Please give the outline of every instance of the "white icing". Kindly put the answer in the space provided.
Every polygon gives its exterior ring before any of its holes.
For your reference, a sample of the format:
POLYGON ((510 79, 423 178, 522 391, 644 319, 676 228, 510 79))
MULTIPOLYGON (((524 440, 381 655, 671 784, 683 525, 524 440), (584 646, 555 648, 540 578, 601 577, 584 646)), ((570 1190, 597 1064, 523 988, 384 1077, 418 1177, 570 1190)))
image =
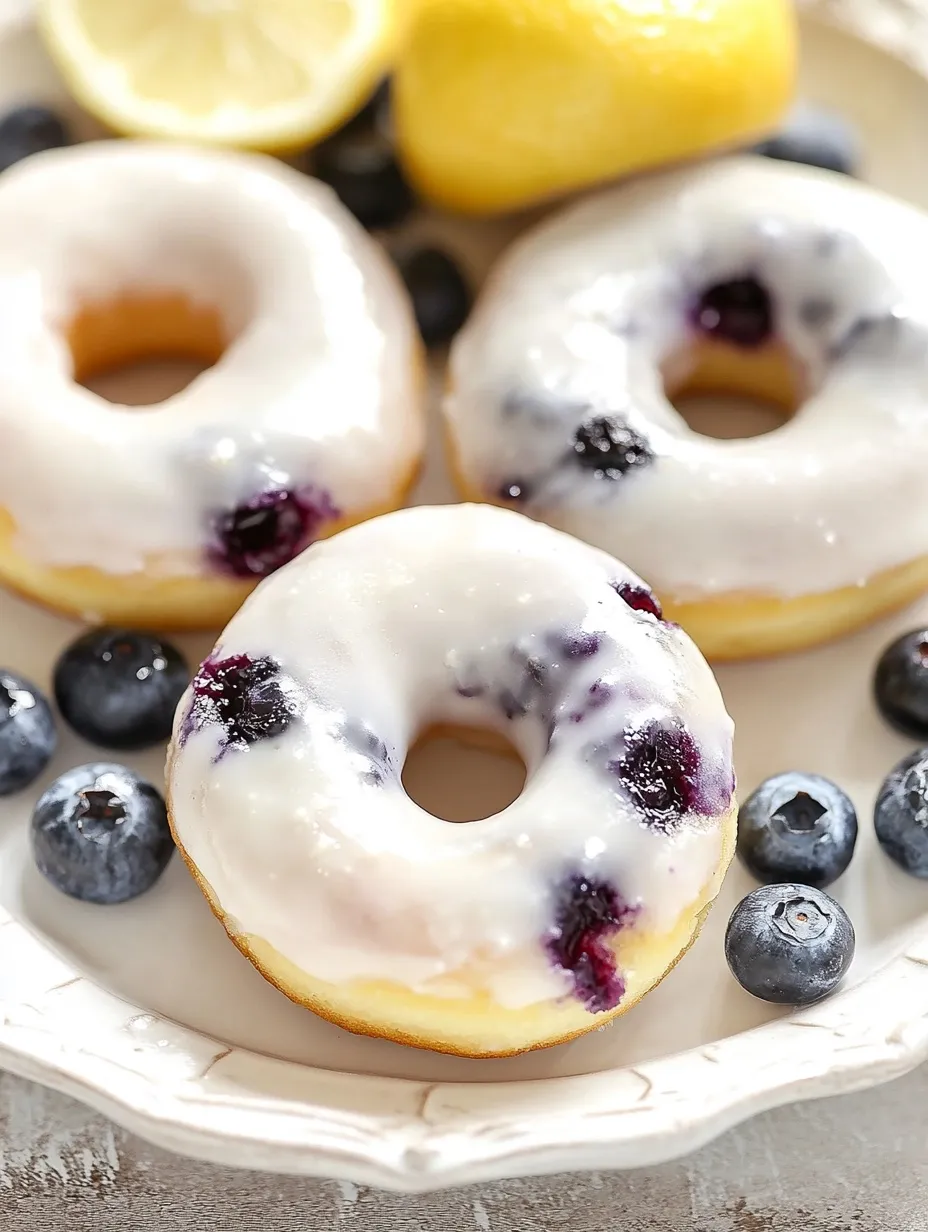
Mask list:
MULTIPOLYGON (((711 671, 685 634, 625 605, 609 584, 633 575, 606 555, 519 514, 484 505, 407 509, 365 523, 314 546, 263 584, 222 633, 216 655, 274 656, 303 693, 302 717, 281 736, 229 751, 216 760, 223 729, 207 724, 176 745, 169 790, 179 840, 240 931, 262 937, 300 968, 321 979, 383 978, 438 995, 463 996, 483 988, 501 1005, 524 1005, 564 994, 571 982, 546 956, 542 940, 552 924, 552 887, 571 870, 611 880, 625 903, 640 907, 635 927, 666 929, 718 873, 722 834, 718 816, 687 815, 669 835, 647 827, 596 748, 649 719, 682 721, 693 736, 721 813, 730 804, 732 727, 711 671), (435 819, 407 797, 398 775, 417 732, 436 720, 503 729, 525 759, 529 776, 521 797, 491 819, 458 825, 435 819), (482 679, 492 691, 520 685, 517 654, 544 655, 550 633, 579 631, 601 635, 599 651, 568 669, 557 653, 549 670, 566 672, 547 752, 547 722, 534 712, 508 722, 490 695, 462 699, 457 689, 482 679), (388 746, 391 767, 380 786, 363 777, 371 765, 350 733, 366 729, 388 746), (613 699, 579 723, 569 718, 595 679, 614 684, 613 699)), ((190 693, 178 708, 179 724, 189 708, 190 693)))
POLYGON ((421 453, 424 432, 417 388, 415 328, 406 295, 384 255, 322 184, 263 156, 114 141, 93 143, 33 156, 2 175, 0 198, 0 502, 16 521, 21 551, 49 565, 89 565, 117 574, 155 567, 172 572, 199 572, 211 510, 231 508, 268 484, 322 488, 343 515, 389 502, 421 453), (232 340, 218 363, 165 402, 143 408, 122 408, 73 383, 72 357, 62 331, 83 305, 132 293, 180 293, 219 310, 232 340))
POLYGON ((494 497, 502 484, 522 480, 533 488, 530 512, 624 559, 663 594, 679 598, 747 590, 790 596, 864 583, 877 572, 924 555, 928 545, 928 216, 843 176, 742 156, 641 179, 573 205, 517 242, 497 267, 473 315, 454 345, 444 414, 468 483, 494 497), (693 340, 687 307, 715 282, 753 275, 768 287, 775 305, 779 336, 805 368, 811 393, 794 418, 772 434, 745 440, 715 440, 693 433, 665 396, 660 369, 693 340), (620 415, 650 443, 657 460, 611 482, 582 471, 570 457, 574 432, 583 420, 596 415, 620 415), (849 335, 861 318, 881 319, 875 328, 849 335), (827 305, 815 325, 815 302, 827 305))

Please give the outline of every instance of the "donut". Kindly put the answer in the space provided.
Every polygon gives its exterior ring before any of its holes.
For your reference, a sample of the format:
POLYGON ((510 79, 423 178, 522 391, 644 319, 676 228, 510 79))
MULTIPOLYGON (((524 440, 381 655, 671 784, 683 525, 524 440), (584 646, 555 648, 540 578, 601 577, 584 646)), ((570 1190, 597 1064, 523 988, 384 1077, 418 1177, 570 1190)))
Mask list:
POLYGON ((710 659, 732 659, 800 649, 836 637, 912 600, 928 587, 928 293, 928 217, 914 208, 834 173, 743 155, 641 179, 578 202, 519 239, 492 273, 475 311, 454 345, 444 411, 454 471, 464 498, 511 504, 622 558, 654 587, 669 618, 681 624, 710 659), (691 430, 670 399, 701 391, 742 393, 776 403, 790 418, 775 431, 748 439, 713 439, 691 430))
POLYGON ((214 911, 241 952, 288 997, 353 1032, 465 1056, 502 1056, 557 1043, 597 1028, 628 1009, 659 981, 692 942, 730 861, 736 837, 731 724, 710 669, 685 633, 662 620, 657 602, 641 580, 606 554, 518 513, 484 504, 412 508, 379 517, 315 545, 262 584, 228 625, 179 705, 168 761, 169 814, 177 845, 214 911), (419 734, 436 726, 477 742, 496 739, 521 756, 528 775, 522 795, 495 816, 455 825, 426 812, 406 794, 401 776, 408 750, 419 734))
POLYGON ((55 609, 99 620, 163 628, 220 628, 259 580, 315 539, 404 502, 424 448, 420 348, 406 294, 383 253, 324 186, 267 157, 156 144, 105 141, 39 154, 3 173, 0 199, 0 581, 55 609), (117 406, 79 383, 115 365, 169 355, 214 365, 166 401, 142 407, 117 406))

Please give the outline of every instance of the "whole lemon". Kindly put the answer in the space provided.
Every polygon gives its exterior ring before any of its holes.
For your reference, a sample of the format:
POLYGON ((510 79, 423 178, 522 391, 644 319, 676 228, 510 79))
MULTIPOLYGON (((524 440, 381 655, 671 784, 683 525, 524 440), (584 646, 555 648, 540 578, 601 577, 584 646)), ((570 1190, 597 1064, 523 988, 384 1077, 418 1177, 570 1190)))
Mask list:
POLYGON ((475 214, 511 210, 586 185, 750 139, 771 129, 789 101, 794 86, 797 46, 796 18, 790 0, 416 0, 407 11, 406 37, 394 78, 394 118, 398 147, 411 180, 424 196, 449 209, 475 214))

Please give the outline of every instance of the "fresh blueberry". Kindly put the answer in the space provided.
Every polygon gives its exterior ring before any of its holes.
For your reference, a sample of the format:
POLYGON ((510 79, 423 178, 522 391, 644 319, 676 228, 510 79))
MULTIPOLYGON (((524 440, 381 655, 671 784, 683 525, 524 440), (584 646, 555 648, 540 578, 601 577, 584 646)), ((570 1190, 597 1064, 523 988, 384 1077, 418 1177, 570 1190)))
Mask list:
POLYGON ((285 564, 317 538, 324 524, 337 516, 337 511, 327 494, 310 490, 272 489, 261 492, 232 509, 215 514, 212 521, 213 542, 207 553, 215 567, 238 578, 258 578, 267 576, 285 564))
POLYGON ((388 97, 384 88, 374 96, 366 107, 343 128, 319 144, 312 153, 312 165, 315 176, 330 186, 348 210, 369 230, 396 225, 408 216, 414 205, 414 196, 395 157, 385 118, 388 108, 388 97))
POLYGON ((738 821, 738 854, 753 876, 762 883, 793 882, 824 889, 847 869, 853 855, 858 833, 857 816, 851 801, 835 784, 817 775, 789 772, 766 779, 741 805, 738 821))
POLYGON ((928 629, 917 629, 899 638, 884 650, 877 664, 874 680, 874 693, 879 710, 892 726, 915 739, 928 740, 928 629))
POLYGON ((890 772, 882 784, 876 800, 874 818, 876 836, 885 853, 907 872, 921 878, 928 878, 928 748, 922 748, 902 759, 890 772))
POLYGON ((855 175, 860 161, 859 141, 853 127, 839 115, 828 110, 799 104, 788 117, 784 128, 778 133, 754 147, 756 153, 778 160, 810 165, 849 175, 855 175))
POLYGON ((423 340, 427 346, 435 346, 449 341, 463 325, 470 311, 472 294, 458 266, 445 252, 433 247, 422 247, 396 257, 397 266, 410 295, 417 323, 423 340))
POLYGON ((18 108, 7 113, 0 121, 0 170, 4 170, 15 163, 33 154, 70 144, 70 137, 61 118, 54 112, 42 106, 32 105, 18 108))
POLYGON ((763 1000, 780 1004, 801 1006, 813 1004, 832 992, 846 973, 852 961, 855 945, 854 929, 844 909, 824 892, 805 885, 788 883, 763 886, 751 892, 736 907, 729 921, 725 936, 725 955, 732 973, 746 991, 763 1000))
POLYGON ((17 791, 34 781, 51 759, 57 745, 57 735, 50 707, 42 693, 29 681, 0 667, 0 797, 17 791))
POLYGON ((709 286, 700 296, 693 310, 693 321, 697 328, 710 336, 742 348, 755 348, 767 342, 774 332, 774 312, 770 294, 755 278, 740 278, 709 286))
POLYGON ((191 676, 182 654, 168 642, 150 634, 108 627, 90 630, 67 647, 58 660, 54 672, 54 694, 63 718, 76 733, 95 745, 116 750, 137 750, 169 739, 175 710, 191 676))
POLYGON ((33 853, 39 870, 57 888, 75 899, 102 904, 120 903, 140 895, 156 882, 175 851, 163 798, 155 788, 126 767, 110 763, 93 763, 70 770, 54 781, 38 801, 32 818, 31 833, 33 853))
POLYGON ((181 727, 181 741, 185 742, 193 732, 217 725, 223 732, 220 754, 228 749, 244 749, 260 741, 281 735, 291 726, 300 708, 300 692, 293 682, 282 674, 279 664, 271 657, 252 658, 244 653, 223 658, 209 657, 200 667, 192 683, 192 702, 181 727))
POLYGON ((632 470, 650 463, 653 459, 653 455, 646 441, 625 423, 615 417, 597 417, 584 422, 575 434, 573 448, 576 461, 583 469, 592 471, 597 477, 613 480, 623 476, 632 470))
POLYGON ((620 1003, 625 991, 625 982, 617 971, 615 955, 609 943, 618 931, 634 920, 638 909, 624 903, 613 885, 603 880, 581 874, 572 874, 555 887, 553 921, 544 945, 552 963, 570 975, 575 995, 591 1014, 615 1009, 620 1003))

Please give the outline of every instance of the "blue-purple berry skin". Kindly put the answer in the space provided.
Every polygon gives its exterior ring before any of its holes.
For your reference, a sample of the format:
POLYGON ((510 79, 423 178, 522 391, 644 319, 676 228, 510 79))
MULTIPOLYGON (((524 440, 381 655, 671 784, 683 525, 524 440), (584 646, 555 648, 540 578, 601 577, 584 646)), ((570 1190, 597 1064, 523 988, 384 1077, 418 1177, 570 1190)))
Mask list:
POLYGON ((316 146, 310 155, 315 176, 332 188, 344 206, 368 229, 379 229, 398 225, 410 214, 415 204, 415 197, 395 156, 389 132, 389 96, 386 87, 381 87, 368 104, 341 129, 316 146))
POLYGON ((57 113, 42 105, 25 105, 12 110, 0 117, 0 172, 31 155, 70 144, 70 136, 64 122, 57 113))
POLYGON ((793 882, 824 889, 840 877, 850 864, 858 836, 858 819, 852 802, 840 788, 822 776, 787 771, 767 779, 741 804, 738 823, 738 854, 750 873, 761 883, 793 882))
POLYGON ((569 974, 575 996, 590 1013, 608 1012, 620 1006, 626 984, 617 969, 616 960, 610 941, 620 930, 633 922, 638 909, 624 903, 615 887, 609 882, 596 876, 576 873, 563 878, 554 891, 554 918, 544 944, 549 958, 555 966, 569 974))
POLYGON ((921 628, 906 633, 887 646, 879 658, 874 675, 874 696, 880 712, 893 727, 911 738, 923 741, 928 740, 928 629, 921 628))
POLYGON ((153 634, 103 626, 89 631, 70 644, 59 657, 54 672, 54 693, 65 722, 81 737, 100 747, 123 751, 144 749, 170 738, 175 710, 191 676, 182 654, 169 642, 153 634))
POLYGON ((427 347, 438 346, 449 342, 465 323, 471 309, 472 295, 469 285, 456 261, 445 251, 433 247, 423 247, 396 254, 396 265, 410 297, 421 336, 427 347))
POLYGON ((180 729, 181 746, 195 732, 211 727, 219 728, 220 742, 219 757, 231 750, 245 750, 256 743, 284 735, 295 720, 299 709, 298 690, 273 658, 240 654, 224 657, 211 656, 201 664, 191 686, 192 699, 180 729))
POLYGON ((703 290, 692 309, 693 325, 697 330, 715 340, 746 350, 758 348, 771 340, 775 331, 775 316, 773 303, 767 290, 755 277, 746 276, 711 285, 703 290))
POLYGON ((904 758, 889 772, 878 793, 874 814, 875 834, 884 852, 907 873, 928 880, 928 748, 922 748, 904 758))
POLYGON ((311 489, 280 489, 259 492, 231 509, 214 513, 212 519, 212 540, 207 554, 218 571, 243 579, 258 579, 269 575, 287 563, 313 542, 326 524, 339 515, 328 494, 311 489))
POLYGON ((851 176, 856 175, 861 161, 860 140, 852 125, 836 112, 800 103, 788 116, 779 132, 754 147, 754 152, 772 159, 807 165, 851 176))
POLYGON ((610 480, 617 480, 651 463, 654 455, 647 441, 637 432, 616 416, 598 416, 584 422, 576 431, 573 443, 573 458, 578 466, 598 478, 610 480))
POLYGON ((725 933, 725 955, 732 974, 747 992, 765 1001, 796 1007, 814 1004, 834 991, 848 970, 854 955, 855 935, 851 922, 841 905, 821 890, 794 882, 759 887, 744 898, 734 909, 725 933))
POLYGON ((92 763, 69 770, 52 783, 37 802, 31 821, 31 841, 35 861, 41 873, 60 891, 79 900, 101 904, 116 904, 132 899, 148 890, 160 877, 175 850, 164 801, 155 787, 124 766, 112 763, 92 763))
POLYGON ((0 796, 6 796, 23 789, 35 780, 48 764, 56 749, 57 733, 51 710, 43 694, 32 682, 9 670, 0 668, 0 796))

